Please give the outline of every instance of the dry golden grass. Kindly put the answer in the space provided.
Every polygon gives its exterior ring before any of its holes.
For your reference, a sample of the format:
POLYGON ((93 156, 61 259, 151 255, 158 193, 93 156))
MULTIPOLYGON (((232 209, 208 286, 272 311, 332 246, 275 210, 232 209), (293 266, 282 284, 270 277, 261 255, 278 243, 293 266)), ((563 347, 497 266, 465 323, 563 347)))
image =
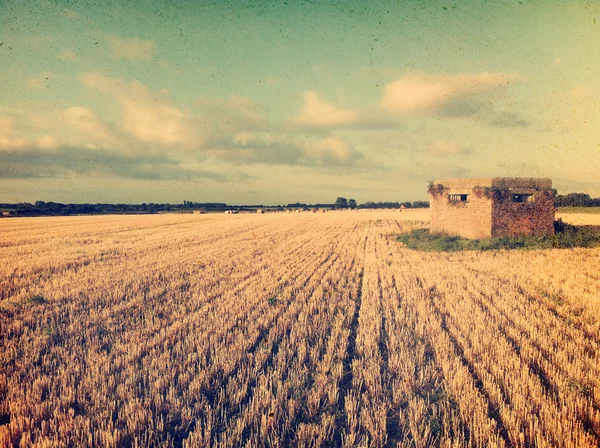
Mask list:
POLYGON ((565 222, 575 225, 600 225, 600 214, 586 213, 567 213, 559 212, 555 214, 557 219, 561 219, 565 222))
POLYGON ((600 249, 438 253, 418 253, 399 246, 392 235, 428 219, 427 212, 362 211, 315 214, 118 216, 14 219, 0 220, 0 446, 221 446, 579 447, 597 447, 600 437, 600 249))

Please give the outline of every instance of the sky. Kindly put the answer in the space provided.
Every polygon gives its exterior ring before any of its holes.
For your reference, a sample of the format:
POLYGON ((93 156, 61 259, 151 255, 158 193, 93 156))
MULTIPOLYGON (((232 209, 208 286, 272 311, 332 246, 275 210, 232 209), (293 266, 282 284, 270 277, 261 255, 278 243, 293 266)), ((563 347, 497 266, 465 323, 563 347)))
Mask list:
POLYGON ((425 200, 428 181, 453 177, 549 177, 560 193, 583 192, 600 197, 600 4, 595 1, 334 1, 218 1, 0 0, 0 202, 116 202, 123 203, 196 201, 244 204, 271 204, 332 202, 339 196, 365 201, 425 200))

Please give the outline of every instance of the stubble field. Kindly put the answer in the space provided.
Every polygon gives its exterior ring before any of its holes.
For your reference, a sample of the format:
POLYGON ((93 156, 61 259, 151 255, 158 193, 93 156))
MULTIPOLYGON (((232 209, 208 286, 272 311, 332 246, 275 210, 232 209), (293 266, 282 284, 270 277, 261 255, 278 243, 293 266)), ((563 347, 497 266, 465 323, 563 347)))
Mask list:
POLYGON ((600 437, 600 249, 424 253, 408 250, 395 241, 394 235, 417 224, 424 214, 379 211, 311 214, 107 216, 0 220, 0 446, 223 446, 597 447, 600 437))

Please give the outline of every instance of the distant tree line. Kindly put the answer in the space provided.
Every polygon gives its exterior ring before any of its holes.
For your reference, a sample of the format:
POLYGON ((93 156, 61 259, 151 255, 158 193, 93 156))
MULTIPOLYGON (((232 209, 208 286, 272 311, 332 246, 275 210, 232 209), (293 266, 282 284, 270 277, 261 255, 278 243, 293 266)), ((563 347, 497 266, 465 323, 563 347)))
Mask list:
MULTIPOLYGON (((210 203, 196 202, 185 200, 180 204, 143 203, 139 204, 92 204, 88 203, 78 204, 66 204, 55 202, 36 201, 35 203, 0 203, 0 210, 10 210, 14 216, 57 216, 103 214, 149 214, 171 212, 190 212, 194 210, 200 210, 208 212, 222 212, 227 210, 250 211, 260 208, 269 208, 275 210, 282 210, 286 208, 296 208, 307 210, 314 208, 341 209, 378 209, 399 208, 403 206, 407 208, 429 208, 429 201, 397 202, 374 202, 370 201, 360 204, 354 199, 347 199, 339 196, 334 203, 310 204, 297 202, 285 205, 267 206, 261 204, 257 205, 229 205, 225 203, 210 203)), ((581 193, 572 193, 560 196, 554 189, 555 197, 555 206, 560 207, 589 207, 600 206, 600 198, 592 198, 589 194, 581 193)))
POLYGON ((555 193, 555 206, 558 207, 596 207, 600 206, 600 198, 592 198, 589 194, 579 193, 572 193, 564 195, 557 194, 555 193))
POLYGON ((408 208, 429 208, 429 202, 425 201, 401 202, 376 202, 368 201, 359 205, 355 199, 347 199, 343 197, 338 197, 335 202, 333 208, 338 209, 396 209, 401 207, 408 208))
POLYGON ((396 209, 401 207, 408 208, 429 208, 429 201, 398 202, 376 202, 368 201, 358 206, 359 209, 386 209, 391 208, 396 209))
POLYGON ((223 203, 197 203, 189 201, 185 201, 181 204, 167 204, 153 203, 131 204, 92 204, 88 203, 78 204, 67 204, 52 202, 37 201, 33 204, 29 203, 4 204, 0 203, 0 209, 11 211, 14 216, 59 216, 101 214, 152 214, 162 212, 179 212, 196 210, 213 211, 223 211, 229 209, 241 209, 245 207, 233 207, 223 203))
POLYGON ((335 204, 329 203, 322 203, 324 204, 318 203, 312 204, 296 202, 297 203, 291 203, 286 206, 280 208, 291 208, 298 209, 309 210, 313 208, 322 208, 331 209, 335 207, 335 204))
POLYGON ((180 204, 149 203, 133 204, 85 203, 79 204, 38 201, 34 203, 0 203, 0 210, 10 211, 13 216, 59 216, 105 214, 149 214, 173 212, 190 212, 197 210, 208 212, 222 212, 227 210, 252 211, 258 208, 266 208, 274 210, 283 210, 287 208, 296 208, 304 210, 309 210, 314 208, 337 209, 369 209, 398 208, 402 205, 407 208, 421 208, 428 207, 429 203, 424 201, 406 202, 368 202, 359 205, 355 199, 347 199, 339 196, 334 203, 317 203, 313 204, 296 202, 285 205, 267 206, 262 204, 254 205, 229 205, 225 203, 210 203, 196 202, 185 200, 180 204))
POLYGON ((35 203, 0 203, 0 210, 9 211, 12 216, 21 216, 25 217, 46 216, 90 215, 99 214, 139 214, 172 213, 189 213, 196 210, 207 212, 222 212, 227 210, 246 211, 253 211, 260 208, 282 211, 286 208, 299 208, 305 210, 309 210, 313 208, 334 208, 335 204, 308 204, 302 203, 288 204, 287 206, 277 205, 272 206, 260 204, 254 205, 231 205, 224 203, 207 203, 184 200, 181 204, 148 203, 136 204, 93 204, 89 203, 77 204, 66 204, 55 202, 36 201, 35 203))

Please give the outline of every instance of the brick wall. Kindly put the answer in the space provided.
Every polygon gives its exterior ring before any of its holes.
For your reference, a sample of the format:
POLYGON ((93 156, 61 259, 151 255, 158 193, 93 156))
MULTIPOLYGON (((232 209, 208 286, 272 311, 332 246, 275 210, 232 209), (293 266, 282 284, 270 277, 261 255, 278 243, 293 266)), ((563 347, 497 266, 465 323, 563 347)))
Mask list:
POLYGON ((555 214, 554 199, 551 191, 544 190, 533 193, 533 202, 514 203, 509 196, 503 200, 493 200, 492 236, 508 236, 531 235, 541 236, 546 235, 552 235, 554 232, 554 220, 555 214))
POLYGON ((431 219, 430 232, 435 233, 442 233, 470 238, 483 238, 491 236, 492 226, 492 201, 484 196, 478 197, 473 191, 473 187, 477 186, 486 187, 492 187, 491 179, 455 179, 435 182, 444 186, 443 192, 436 197, 430 196, 431 219), (449 194, 468 194, 467 202, 454 204, 449 201, 449 194))
POLYGON ((491 236, 492 222, 492 203, 489 199, 483 198, 472 198, 469 195, 469 202, 462 204, 449 204, 447 194, 432 201, 431 206, 431 232, 462 236, 468 238, 482 238, 491 236))
POLYGON ((495 197, 493 203, 493 213, 492 236, 549 235, 554 234, 554 216, 555 210, 551 179, 523 178, 496 178, 491 180, 493 187, 503 192, 495 197), (512 194, 530 194, 532 200, 528 202, 516 203, 512 201, 512 194))
POLYGON ((432 233, 442 233, 470 238, 482 238, 494 236, 547 235, 554 233, 554 200, 549 179, 517 178, 487 178, 485 179, 453 179, 433 182, 444 187, 443 191, 437 191, 430 197, 431 209, 431 222, 430 229, 432 233), (450 194, 467 194, 467 202, 452 203, 449 199, 450 194), (513 194, 530 194, 532 200, 524 202, 513 202, 512 198, 513 194), (491 194, 486 195, 483 191, 491 188, 491 194))

